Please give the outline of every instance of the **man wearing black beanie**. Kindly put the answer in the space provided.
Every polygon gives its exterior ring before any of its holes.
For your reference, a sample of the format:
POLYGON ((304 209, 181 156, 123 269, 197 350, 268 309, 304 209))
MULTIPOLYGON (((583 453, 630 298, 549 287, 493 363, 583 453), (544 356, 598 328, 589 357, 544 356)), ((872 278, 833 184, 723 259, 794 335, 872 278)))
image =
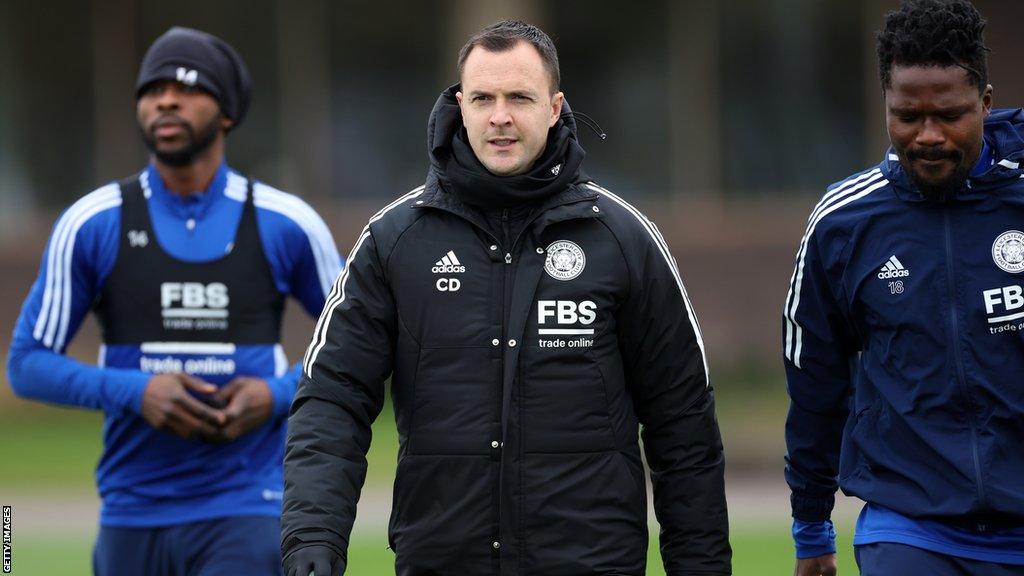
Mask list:
POLYGON ((240 175, 225 164, 225 136, 244 121, 253 86, 241 56, 223 40, 196 30, 174 27, 156 40, 145 55, 135 87, 139 127, 152 161, 139 174, 105 186, 83 197, 60 216, 43 257, 40 273, 23 307, 9 355, 9 380, 18 396, 105 411, 104 452, 96 472, 102 507, 93 565, 98 576, 135 576, 280 575, 279 543, 285 420, 301 370, 298 364, 290 370, 279 340, 284 300, 291 294, 312 316, 320 312, 342 263, 327 227, 313 209, 296 197, 240 175), (63 355, 67 345, 90 309, 95 309, 104 340, 98 367, 84 365, 63 355))
MULTIPOLYGON (((172 83, 188 93, 202 94, 207 101, 212 98, 219 107, 219 113, 201 126, 193 126, 163 117, 155 118, 159 125, 149 126, 142 125, 144 141, 152 153, 161 161, 171 166, 184 166, 189 164, 222 136, 241 123, 245 118, 251 98, 252 84, 247 68, 235 49, 220 39, 201 31, 175 26, 156 40, 144 57, 136 84, 136 95, 139 101, 140 124, 144 121, 142 104, 153 100, 145 98, 172 83), (168 124, 181 128, 181 132, 171 129, 168 124), (147 128, 160 132, 159 137, 147 128)), ((222 137, 219 146, 223 146, 222 137)))

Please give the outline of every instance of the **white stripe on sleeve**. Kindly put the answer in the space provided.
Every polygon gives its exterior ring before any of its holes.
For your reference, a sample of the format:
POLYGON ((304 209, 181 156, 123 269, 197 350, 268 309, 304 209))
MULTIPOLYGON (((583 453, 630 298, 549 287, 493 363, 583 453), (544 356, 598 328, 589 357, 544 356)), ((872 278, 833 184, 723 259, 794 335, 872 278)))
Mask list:
POLYGON ((312 377, 312 369, 317 359, 318 354, 326 343, 326 337, 329 326, 330 319, 334 311, 345 299, 345 288, 352 263, 356 258, 359 250, 363 243, 370 235, 369 226, 379 220, 389 211, 401 205, 405 202, 420 195, 424 192, 425 187, 421 186, 400 197, 386 206, 369 219, 368 223, 363 229, 348 258, 345 268, 335 281, 315 328, 313 338, 304 357, 303 368, 307 377, 312 377))
POLYGON ((307 203, 295 196, 258 182, 254 186, 254 206, 282 214, 296 223, 306 234, 316 265, 320 285, 325 298, 330 293, 332 284, 341 272, 341 266, 337 256, 338 250, 329 229, 321 218, 307 203))
POLYGON ((121 195, 119 186, 115 183, 103 187, 85 196, 73 204, 64 214, 56 225, 46 256, 46 281, 40 313, 33 330, 33 336, 49 348, 60 349, 66 336, 70 306, 72 295, 71 265, 75 238, 82 225, 99 212, 121 205, 121 195))
POLYGON ((607 197, 623 207, 632 214, 651 236, 669 268, 678 286, 701 354, 704 367, 706 387, 710 382, 709 371, 705 347, 697 318, 681 278, 676 261, 670 252, 667 244, 656 225, 648 219, 637 209, 616 195, 590 181, 587 187, 607 197))
POLYGON ((800 369, 800 354, 802 347, 802 328, 796 320, 796 312, 799 306, 801 286, 803 281, 805 259, 808 242, 819 222, 827 215, 887 185, 888 181, 881 175, 881 171, 877 169, 850 180, 837 187, 823 198, 813 212, 798 251, 797 260, 786 301, 786 334, 785 355, 800 369))

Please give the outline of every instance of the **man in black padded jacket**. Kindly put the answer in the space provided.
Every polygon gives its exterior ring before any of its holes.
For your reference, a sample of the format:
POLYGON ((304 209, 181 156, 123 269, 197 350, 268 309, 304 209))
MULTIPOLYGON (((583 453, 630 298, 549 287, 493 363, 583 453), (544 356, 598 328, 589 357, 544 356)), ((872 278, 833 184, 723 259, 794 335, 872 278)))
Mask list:
POLYGON ((325 576, 344 572, 348 542, 365 473, 371 426, 382 407, 389 374, 401 445, 389 532, 398 575, 644 575, 648 536, 644 472, 637 439, 641 434, 651 472, 665 571, 670 575, 723 575, 731 573, 721 443, 698 322, 665 241, 653 223, 618 196, 583 177, 575 122, 559 89, 557 53, 548 35, 531 25, 504 20, 475 34, 459 54, 460 83, 440 94, 427 130, 431 165, 426 184, 386 205, 364 228, 316 326, 289 421, 282 536, 286 575, 325 576))

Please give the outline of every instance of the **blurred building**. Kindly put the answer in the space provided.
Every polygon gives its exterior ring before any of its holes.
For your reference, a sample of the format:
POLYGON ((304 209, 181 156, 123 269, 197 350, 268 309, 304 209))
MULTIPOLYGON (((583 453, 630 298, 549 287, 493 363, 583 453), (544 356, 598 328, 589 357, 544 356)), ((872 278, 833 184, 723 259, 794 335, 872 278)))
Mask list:
MULTIPOLYGON (((589 169, 611 186, 654 195, 760 195, 812 190, 876 160, 884 147, 872 34, 895 1, 825 2, 818 0, 650 0, 628 3, 612 0, 453 0, 447 1, 205 0, 51 0, 44 2, 5 0, 0 4, 0 57, 5 87, 0 93, 0 206, 60 206, 93 186, 136 170, 145 160, 134 122, 133 80, 147 44, 173 24, 194 26, 221 36, 237 47, 251 66, 257 87, 253 111, 245 125, 230 137, 231 164, 278 184, 317 198, 389 197, 415 185, 425 170, 425 120, 437 93, 455 80, 455 54, 469 33, 498 18, 521 17, 539 24, 553 36, 561 52, 564 90, 574 109, 590 114, 610 136, 604 143, 585 130, 589 169)), ((987 19, 996 96, 1024 94, 1024 78, 1013 68, 1023 48, 1016 28, 1024 9, 1017 0, 978 0, 987 19)))
MULTIPOLYGON (((780 311, 795 249, 811 204, 826 184, 879 161, 886 145, 874 50, 874 32, 897 0, 826 1, 818 0, 427 0, 417 1, 239 0, 47 0, 0 0, 0 265, 23 274, 0 289, 11 301, 0 310, 0 321, 11 326, 56 210, 101 184, 137 171, 146 160, 134 116, 134 79, 144 50, 172 24, 196 27, 221 36, 236 47, 250 65, 257 89, 247 122, 229 136, 228 157, 234 167, 310 199, 327 217, 343 249, 375 207, 422 182, 426 167, 425 124, 437 94, 454 81, 456 53, 470 33, 491 22, 510 17, 533 21, 551 34, 560 50, 564 91, 573 109, 594 118, 609 137, 604 141, 582 127, 587 173, 642 205, 666 232, 702 318, 715 360, 733 354, 775 359, 780 311)), ((1016 68, 1024 49, 1019 29, 1024 7, 1019 0, 975 0, 989 21, 990 71, 998 106, 1020 106, 1024 100, 1024 77, 1016 68)))

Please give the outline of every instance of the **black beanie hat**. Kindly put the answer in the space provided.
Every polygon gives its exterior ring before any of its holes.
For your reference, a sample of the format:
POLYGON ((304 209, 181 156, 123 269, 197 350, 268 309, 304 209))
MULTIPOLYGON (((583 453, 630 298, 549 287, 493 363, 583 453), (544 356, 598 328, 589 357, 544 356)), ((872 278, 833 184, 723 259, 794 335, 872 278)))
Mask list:
POLYGON ((153 82, 161 80, 174 80, 186 85, 202 87, 218 100, 222 112, 233 121, 235 129, 239 126, 245 117, 251 100, 252 82, 247 67, 239 55, 229 44, 214 36, 198 30, 182 27, 172 27, 152 44, 143 58, 136 84, 136 99, 140 96, 144 87, 153 82))

